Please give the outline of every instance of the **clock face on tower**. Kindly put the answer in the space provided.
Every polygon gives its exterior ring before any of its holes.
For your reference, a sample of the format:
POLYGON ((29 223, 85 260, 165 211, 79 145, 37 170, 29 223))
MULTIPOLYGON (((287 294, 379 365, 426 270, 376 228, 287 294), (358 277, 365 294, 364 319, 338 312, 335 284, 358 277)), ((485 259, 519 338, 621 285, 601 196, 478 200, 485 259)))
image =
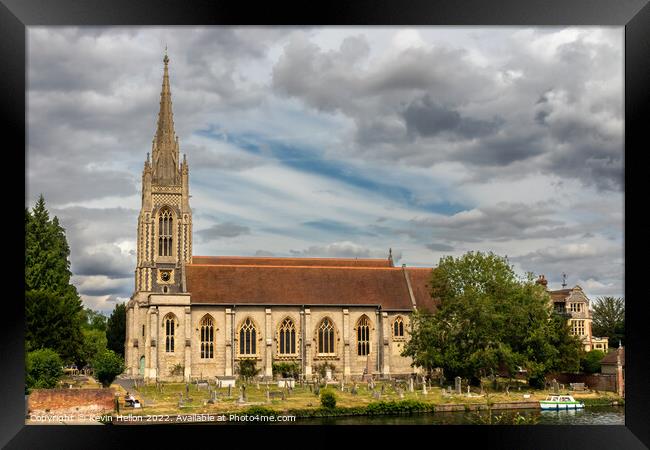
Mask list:
POLYGON ((168 271, 164 271, 162 272, 161 273, 161 277, 162 281, 167 282, 170 280, 171 276, 169 272, 168 271))

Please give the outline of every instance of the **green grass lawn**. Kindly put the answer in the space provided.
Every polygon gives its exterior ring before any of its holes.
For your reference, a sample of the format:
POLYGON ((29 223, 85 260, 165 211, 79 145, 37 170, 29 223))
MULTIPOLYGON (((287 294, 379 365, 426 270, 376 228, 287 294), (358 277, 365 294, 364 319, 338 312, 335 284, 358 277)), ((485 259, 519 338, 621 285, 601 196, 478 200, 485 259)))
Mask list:
MULTIPOLYGON (((320 399, 307 387, 296 386, 286 400, 274 399, 268 402, 266 396, 266 386, 261 382, 258 388, 256 383, 246 384, 246 403, 238 404, 240 382, 236 388, 233 388, 231 398, 227 396, 228 388, 214 389, 218 400, 213 404, 206 403, 210 396, 206 388, 198 389, 196 384, 189 384, 189 401, 185 400, 187 386, 183 383, 164 383, 160 392, 154 383, 139 387, 135 396, 145 403, 142 409, 125 408, 123 403, 125 391, 117 385, 112 386, 120 391, 120 414, 167 414, 232 413, 245 410, 256 405, 282 412, 289 410, 314 410, 320 408, 320 399), (183 396, 183 407, 179 408, 179 394, 183 396)), ((436 405, 451 404, 480 404, 508 402, 526 402, 543 400, 551 391, 531 390, 522 386, 521 390, 511 389, 509 395, 503 392, 489 393, 480 397, 478 393, 454 395, 445 395, 440 387, 432 387, 425 396, 422 391, 410 392, 406 389, 402 397, 393 389, 391 383, 385 383, 384 392, 379 399, 374 398, 367 385, 357 383, 357 395, 351 393, 352 384, 345 384, 345 391, 341 391, 336 385, 328 388, 335 391, 338 407, 348 408, 366 406, 371 403, 381 401, 415 400, 436 405), (524 398, 524 394, 529 394, 530 398, 524 398)), ((585 399, 620 400, 614 392, 593 392, 583 393, 578 392, 571 394, 577 399, 585 399)), ((272 383, 269 387, 271 392, 283 391, 272 383)), ((375 392, 381 392, 381 383, 377 383, 375 392)))

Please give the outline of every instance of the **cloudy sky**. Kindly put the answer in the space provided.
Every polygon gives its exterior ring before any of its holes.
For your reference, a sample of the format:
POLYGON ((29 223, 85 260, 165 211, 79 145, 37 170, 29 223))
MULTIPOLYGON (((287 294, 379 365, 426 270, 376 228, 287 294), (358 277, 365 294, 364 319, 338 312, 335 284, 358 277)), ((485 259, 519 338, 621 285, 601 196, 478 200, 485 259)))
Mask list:
POLYGON ((546 274, 551 288, 560 288, 563 271, 570 286, 580 284, 590 297, 624 294, 623 216, 623 28, 333 27, 320 28, 252 27, 106 27, 28 27, 28 137, 26 206, 31 207, 42 192, 51 213, 60 218, 70 242, 73 280, 87 306, 107 312, 132 294, 137 216, 141 200, 141 171, 155 131, 161 86, 164 48, 168 46, 175 127, 189 164, 195 255, 253 255, 343 257, 387 257, 389 247, 400 265, 435 266, 441 257, 477 250, 506 255, 519 273, 546 274))

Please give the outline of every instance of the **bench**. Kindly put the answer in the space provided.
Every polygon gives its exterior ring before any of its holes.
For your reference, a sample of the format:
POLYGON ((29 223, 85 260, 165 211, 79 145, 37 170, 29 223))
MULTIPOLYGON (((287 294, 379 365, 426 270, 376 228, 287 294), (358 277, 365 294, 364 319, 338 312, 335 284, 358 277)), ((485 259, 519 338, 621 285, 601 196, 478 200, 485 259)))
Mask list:
POLYGON ((579 391, 583 391, 587 390, 585 383, 569 383, 570 389, 570 390, 579 391))

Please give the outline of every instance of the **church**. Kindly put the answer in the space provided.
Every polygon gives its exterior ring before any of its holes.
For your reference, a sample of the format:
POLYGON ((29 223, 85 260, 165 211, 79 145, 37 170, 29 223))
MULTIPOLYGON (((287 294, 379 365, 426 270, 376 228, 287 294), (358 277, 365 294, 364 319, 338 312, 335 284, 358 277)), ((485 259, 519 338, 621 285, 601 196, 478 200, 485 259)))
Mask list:
POLYGON ((406 375, 415 372, 410 358, 400 355, 409 334, 410 315, 416 310, 435 311, 435 305, 429 294, 428 284, 432 268, 395 267, 391 254, 385 259, 245 257, 241 256, 192 256, 192 213, 189 202, 189 165, 185 156, 180 160, 179 143, 174 127, 169 76, 169 57, 165 55, 159 114, 151 155, 147 154, 142 175, 142 203, 137 226, 137 263, 135 271, 135 290, 127 305, 125 356, 128 375, 163 381, 184 381, 237 375, 239 360, 254 360, 262 376, 271 377, 273 363, 288 362, 297 363, 303 376, 309 378, 326 363, 333 367, 334 377, 347 379, 371 375, 376 377, 406 375))

